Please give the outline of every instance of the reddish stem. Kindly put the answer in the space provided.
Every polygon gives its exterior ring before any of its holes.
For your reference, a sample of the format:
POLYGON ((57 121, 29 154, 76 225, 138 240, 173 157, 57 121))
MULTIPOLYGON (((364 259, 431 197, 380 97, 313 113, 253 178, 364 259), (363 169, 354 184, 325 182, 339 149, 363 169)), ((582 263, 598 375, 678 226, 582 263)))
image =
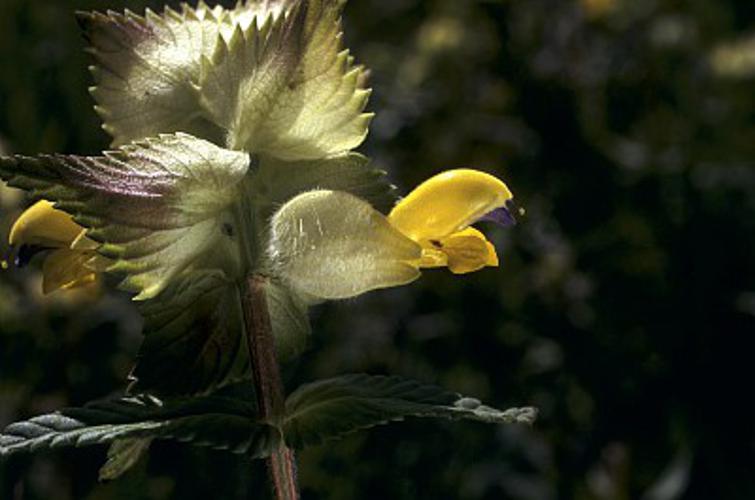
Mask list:
MULTIPOLYGON (((276 356, 275 346, 265 292, 266 278, 254 274, 247 279, 243 297, 248 349, 260 420, 277 425, 284 414, 284 395, 279 366, 276 356)), ((275 500, 298 500, 299 496, 295 457, 295 453, 282 442, 277 449, 273 451, 267 460, 268 468, 272 483, 275 500)))

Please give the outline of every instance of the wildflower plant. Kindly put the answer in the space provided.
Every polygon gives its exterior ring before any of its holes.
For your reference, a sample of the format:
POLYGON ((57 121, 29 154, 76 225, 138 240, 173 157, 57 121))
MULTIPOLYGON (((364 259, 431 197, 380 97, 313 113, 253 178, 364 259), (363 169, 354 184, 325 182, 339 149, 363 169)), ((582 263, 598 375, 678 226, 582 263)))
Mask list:
POLYGON ((446 267, 457 275, 499 264, 495 248, 472 224, 481 220, 513 225, 512 194, 503 182, 484 172, 462 168, 437 174, 400 200, 384 172, 371 167, 367 158, 353 150, 364 141, 372 115, 364 111, 369 95, 365 71, 342 46, 340 18, 344 0, 249 0, 231 9, 200 4, 138 15, 131 12, 79 13, 78 18, 94 59, 92 94, 113 148, 99 156, 53 155, 1 157, 0 177, 39 200, 18 218, 8 238, 19 266, 41 252, 45 291, 112 284, 132 294, 144 319, 144 337, 125 397, 62 410, 8 426, 0 436, 0 457, 30 450, 109 443, 108 459, 100 473, 103 479, 115 478, 133 465, 155 439, 173 439, 267 459, 277 498, 298 497, 293 449, 408 416, 477 420, 490 423, 532 422, 536 410, 528 407, 501 411, 441 388, 392 376, 348 375, 302 385, 285 395, 279 368, 303 352, 310 334, 307 309, 318 302, 353 297, 378 288, 404 285, 418 278, 422 268, 446 267))

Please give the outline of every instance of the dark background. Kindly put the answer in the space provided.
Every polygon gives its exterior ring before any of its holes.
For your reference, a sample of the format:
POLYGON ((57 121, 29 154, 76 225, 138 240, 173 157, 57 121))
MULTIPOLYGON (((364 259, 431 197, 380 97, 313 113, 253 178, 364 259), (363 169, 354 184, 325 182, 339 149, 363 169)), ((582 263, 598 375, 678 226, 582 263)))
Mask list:
MULTIPOLYGON (((499 248, 503 265, 460 278, 443 271, 428 272, 415 284, 315 308, 312 349, 290 373, 290 384, 348 372, 393 373, 437 383, 501 407, 530 404, 542 409, 534 428, 417 420, 381 427, 299 454, 304 499, 755 499, 755 439, 753 434, 755 297, 755 6, 746 0, 562 0, 351 0, 345 11, 346 41, 360 61, 372 68, 374 125, 362 150, 389 171, 402 193, 439 170, 467 165, 493 172, 507 181, 528 214, 514 230, 482 227, 499 248)), ((125 297, 111 294, 94 303, 76 294, 41 295, 38 268, 0 272, 0 424, 120 392, 139 343, 139 318, 125 297)), ((0 0, 0 140, 6 153, 65 152, 95 154, 108 145, 86 90, 91 81, 72 10, 128 6, 139 13, 146 2, 102 1, 0 0)), ((0 499, 134 499, 267 498, 263 463, 172 443, 157 443, 149 457, 119 481, 102 485, 95 480, 106 449, 99 447, 18 457, 0 465, 0 499)), ((0 199, 2 235, 26 203, 20 193, 2 189, 0 199)))

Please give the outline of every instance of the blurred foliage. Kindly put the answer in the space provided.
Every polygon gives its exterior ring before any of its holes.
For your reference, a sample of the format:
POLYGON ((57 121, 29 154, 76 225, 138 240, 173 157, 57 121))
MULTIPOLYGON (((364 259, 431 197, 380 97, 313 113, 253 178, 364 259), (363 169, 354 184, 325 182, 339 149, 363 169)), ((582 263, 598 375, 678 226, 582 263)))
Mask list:
MULTIPOLYGON (((317 308, 311 352, 285 372, 292 386, 316 377, 360 371, 400 374, 440 384, 502 406, 533 404, 542 408, 541 419, 531 428, 410 420, 305 451, 299 458, 305 499, 630 499, 755 499, 754 369, 755 342, 755 22, 752 2, 699 0, 351 0, 346 10, 346 43, 372 71, 374 124, 363 150, 389 171, 403 192, 436 171, 460 165, 487 169, 507 180, 527 214, 513 232, 484 228, 502 250, 502 267, 457 279, 443 271, 427 272, 417 284, 317 308)), ((139 342, 140 321, 125 297, 114 293, 99 300, 61 294, 41 297, 37 268, 0 273, 0 424, 121 391, 139 342)), ((0 11, 0 140, 6 152, 94 153, 108 146, 86 91, 88 63, 72 12, 76 9, 143 8, 145 1, 1 0, 0 11)), ((226 454, 159 442, 148 460, 117 482, 99 485, 95 480, 106 450, 98 448, 16 458, 0 466, 0 499, 265 498, 263 466, 226 454)), ((4 233, 25 202, 16 192, 0 191, 0 228, 4 233)))

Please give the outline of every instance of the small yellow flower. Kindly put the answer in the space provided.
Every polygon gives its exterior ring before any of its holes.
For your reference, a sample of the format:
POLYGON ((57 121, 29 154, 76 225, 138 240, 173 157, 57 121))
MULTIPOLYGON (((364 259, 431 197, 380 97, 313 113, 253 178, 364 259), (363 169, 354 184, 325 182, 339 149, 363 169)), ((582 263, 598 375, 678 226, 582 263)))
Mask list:
POLYGON ((104 270, 109 261, 95 253, 98 244, 87 237, 85 229, 75 223, 69 214, 54 208, 53 204, 45 200, 40 200, 22 213, 11 228, 9 242, 16 252, 15 263, 20 266, 26 264, 31 257, 41 251, 49 251, 44 260, 42 269, 43 279, 43 292, 48 293, 60 289, 69 289, 87 286, 96 286, 98 282, 98 273, 104 270))
POLYGON ((498 266, 498 258, 494 247, 481 232, 469 226, 492 213, 499 214, 500 223, 514 223, 506 205, 513 197, 507 186, 497 178, 479 171, 468 169, 458 169, 444 172, 429 179, 416 188, 396 205, 388 217, 392 225, 422 247, 422 258, 416 263, 420 268, 447 267, 456 275, 475 271, 487 266, 498 266))
POLYGON ((598 19, 610 13, 619 6, 620 0, 580 0, 580 3, 584 11, 590 19, 598 19))

